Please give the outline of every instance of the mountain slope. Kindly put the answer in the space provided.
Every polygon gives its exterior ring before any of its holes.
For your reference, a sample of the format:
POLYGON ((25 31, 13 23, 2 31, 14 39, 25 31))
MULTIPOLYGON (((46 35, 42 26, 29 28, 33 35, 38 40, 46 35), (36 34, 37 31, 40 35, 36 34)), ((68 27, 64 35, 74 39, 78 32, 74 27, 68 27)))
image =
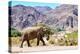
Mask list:
POLYGON ((78 26, 78 11, 77 7, 78 9, 77 5, 70 5, 65 4, 61 5, 57 7, 54 9, 52 9, 48 7, 43 7, 37 6, 36 8, 34 7, 19 5, 18 5, 11 7, 11 18, 10 16, 11 20, 11 27, 15 28, 19 30, 20 30, 26 27, 35 25, 36 23, 41 22, 42 22, 47 25, 53 28, 56 28, 65 29, 69 27, 73 28, 77 28, 78 26))
POLYGON ((22 5, 17 5, 12 7, 11 8, 11 26, 17 29, 22 29, 26 27, 31 26, 36 24, 38 20, 42 21, 44 20, 40 18, 44 18, 44 15, 43 15, 36 10, 35 8, 28 6, 27 7, 22 5))
POLYGON ((34 8, 41 13, 44 13, 45 11, 49 11, 53 9, 47 6, 37 6, 35 7, 34 8))
POLYGON ((76 6, 78 5, 63 5, 65 4, 62 5, 58 7, 53 10, 51 10, 45 13, 46 14, 48 19, 52 19, 50 20, 51 21, 47 20, 48 22, 45 23, 48 24, 55 26, 53 27, 63 28, 64 26, 64 29, 69 26, 74 27, 78 27, 78 14, 77 16, 78 11, 76 11, 78 7, 76 6), (51 20, 52 21, 54 21, 54 23, 52 24, 51 20), (74 12, 75 12, 75 13, 74 14, 74 12), (72 19, 71 20, 71 18, 72 18, 72 19), (54 20, 54 19, 55 19, 56 20, 54 20), (72 23, 72 24, 71 25, 71 23, 72 23))

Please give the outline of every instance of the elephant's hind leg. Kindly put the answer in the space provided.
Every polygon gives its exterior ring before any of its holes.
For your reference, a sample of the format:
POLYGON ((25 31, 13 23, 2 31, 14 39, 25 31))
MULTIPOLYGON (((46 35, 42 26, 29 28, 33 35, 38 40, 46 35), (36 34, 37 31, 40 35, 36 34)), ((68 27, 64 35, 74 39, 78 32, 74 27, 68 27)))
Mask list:
POLYGON ((20 48, 23 48, 23 44, 25 40, 22 40, 22 42, 20 48))
POLYGON ((29 40, 27 40, 28 47, 32 47, 31 46, 29 42, 29 40))
POLYGON ((39 44, 40 39, 38 37, 37 39, 37 47, 39 44))

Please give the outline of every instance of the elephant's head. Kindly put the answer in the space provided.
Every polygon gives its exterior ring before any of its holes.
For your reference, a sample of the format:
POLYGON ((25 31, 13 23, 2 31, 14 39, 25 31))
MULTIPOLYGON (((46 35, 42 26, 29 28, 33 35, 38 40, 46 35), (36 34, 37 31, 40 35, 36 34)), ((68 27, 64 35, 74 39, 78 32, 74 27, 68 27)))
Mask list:
POLYGON ((46 40, 49 40, 50 37, 49 36, 50 34, 48 33, 50 33, 48 29, 49 28, 43 27, 43 31, 45 36, 47 37, 46 40))

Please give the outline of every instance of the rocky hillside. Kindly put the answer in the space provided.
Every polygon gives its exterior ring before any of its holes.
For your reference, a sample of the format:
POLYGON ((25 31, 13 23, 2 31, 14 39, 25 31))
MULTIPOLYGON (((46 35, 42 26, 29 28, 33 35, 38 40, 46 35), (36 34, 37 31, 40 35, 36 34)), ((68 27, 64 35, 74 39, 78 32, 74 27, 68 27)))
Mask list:
POLYGON ((11 27, 15 28, 19 30, 20 30, 26 27, 35 25, 35 24, 39 22, 43 22, 44 24, 48 25, 53 28, 56 28, 65 29, 69 27, 73 28, 77 28, 78 26, 78 6, 76 5, 68 5, 65 4, 61 5, 57 7, 54 9, 53 9, 49 7, 39 7, 41 6, 33 7, 29 6, 17 5, 9 8, 10 11, 11 9, 11 16, 10 14, 11 23, 11 27))
POLYGON ((44 19, 43 20, 44 16, 45 15, 43 15, 34 8, 29 6, 17 5, 13 7, 11 7, 11 26, 14 28, 18 29, 22 29, 26 27, 35 25, 38 21, 43 21, 44 19))
POLYGON ((52 10, 53 9, 47 6, 38 6, 34 7, 34 8, 41 13, 45 13, 44 12, 52 10))
POLYGON ((64 29, 69 27, 73 28, 74 26, 75 28, 78 27, 78 11, 77 7, 78 9, 77 5, 67 5, 63 4, 63 5, 57 7, 53 10, 52 10, 45 12, 45 13, 47 17, 46 24, 51 25, 52 25, 52 27, 64 28, 64 29))

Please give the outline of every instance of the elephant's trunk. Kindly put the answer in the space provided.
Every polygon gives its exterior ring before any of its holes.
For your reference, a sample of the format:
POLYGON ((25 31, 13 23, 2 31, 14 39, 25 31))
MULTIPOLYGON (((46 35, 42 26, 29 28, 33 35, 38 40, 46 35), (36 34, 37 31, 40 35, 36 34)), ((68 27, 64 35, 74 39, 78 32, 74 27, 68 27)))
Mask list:
POLYGON ((49 40, 50 37, 49 36, 48 34, 46 40, 49 40))

